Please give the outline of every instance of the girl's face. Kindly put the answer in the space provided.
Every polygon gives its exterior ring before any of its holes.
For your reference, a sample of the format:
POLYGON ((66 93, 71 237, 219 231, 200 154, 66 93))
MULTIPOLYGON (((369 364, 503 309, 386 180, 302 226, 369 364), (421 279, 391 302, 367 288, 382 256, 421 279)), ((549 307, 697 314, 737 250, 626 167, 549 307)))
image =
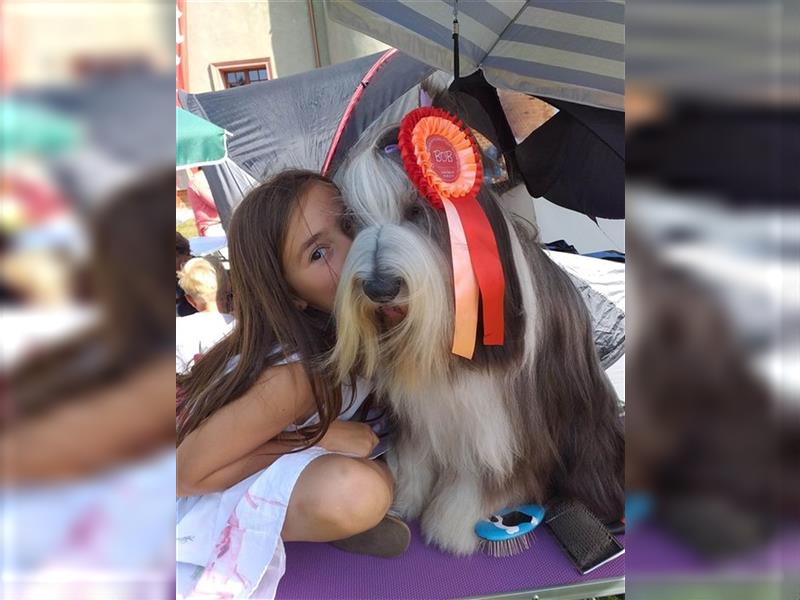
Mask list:
POLYGON ((290 217, 283 254, 283 267, 286 278, 294 293, 296 305, 302 309, 309 306, 332 313, 339 277, 352 241, 343 231, 341 222, 343 207, 335 189, 316 181, 299 200, 290 217))

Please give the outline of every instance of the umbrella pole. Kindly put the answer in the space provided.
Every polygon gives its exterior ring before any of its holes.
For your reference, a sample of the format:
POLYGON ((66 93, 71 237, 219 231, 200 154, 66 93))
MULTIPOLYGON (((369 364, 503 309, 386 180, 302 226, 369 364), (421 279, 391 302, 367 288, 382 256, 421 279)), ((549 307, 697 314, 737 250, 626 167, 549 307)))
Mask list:
POLYGON ((457 8, 458 0, 455 0, 453 8, 453 46, 454 68, 454 79, 457 80, 460 78, 459 51, 459 31, 458 12, 457 8))

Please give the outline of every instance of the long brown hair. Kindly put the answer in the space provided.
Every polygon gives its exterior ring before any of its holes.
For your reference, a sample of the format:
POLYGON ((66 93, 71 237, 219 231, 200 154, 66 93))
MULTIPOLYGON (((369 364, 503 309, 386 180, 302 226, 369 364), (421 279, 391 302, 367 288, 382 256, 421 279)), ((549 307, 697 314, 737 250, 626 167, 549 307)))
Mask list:
POLYGON ((88 217, 87 225, 92 249, 90 262, 84 275, 90 298, 100 310, 101 316, 95 325, 57 344, 43 348, 23 360, 8 376, 9 390, 14 402, 14 418, 33 417, 65 402, 83 398, 84 394, 115 382, 140 368, 148 361, 169 352, 174 340, 174 309, 163 297, 173 292, 175 279, 170 242, 174 224, 169 213, 162 208, 174 194, 175 179, 174 168, 170 167, 142 175, 139 180, 116 191, 88 217))
POLYGON ((177 444, 219 408, 241 396, 253 385, 264 370, 295 354, 299 355, 312 389, 320 422, 318 426, 305 429, 301 436, 307 447, 318 442, 342 410, 341 390, 318 364, 336 340, 333 316, 310 307, 300 311, 293 302, 292 291, 284 275, 282 257, 289 220, 298 201, 313 184, 322 183, 340 192, 331 180, 311 171, 289 169, 253 189, 242 201, 234 213, 228 231, 231 288, 233 292, 235 324, 233 331, 196 362, 190 372, 177 378, 179 401, 177 408, 177 444))

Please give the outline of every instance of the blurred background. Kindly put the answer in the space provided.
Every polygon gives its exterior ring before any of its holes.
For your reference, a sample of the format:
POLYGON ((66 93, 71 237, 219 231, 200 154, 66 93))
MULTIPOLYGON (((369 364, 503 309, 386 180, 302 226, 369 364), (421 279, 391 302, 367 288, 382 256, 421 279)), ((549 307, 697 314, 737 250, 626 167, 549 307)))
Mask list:
MULTIPOLYGON (((323 2, 83 2, 76 0, 37 2, 0 1, 2 25, 2 169, 0 173, 0 394, 2 598, 168 598, 174 595, 174 381, 172 367, 175 313, 168 300, 177 283, 171 261, 173 221, 196 255, 214 253, 223 222, 196 171, 175 171, 175 89, 200 94, 287 76, 373 54, 387 46, 329 20, 323 2)), ((797 1, 757 0, 702 1, 628 0, 626 4, 626 221, 605 223, 535 197, 533 214, 547 239, 548 223, 575 223, 570 237, 580 253, 611 249, 630 253, 627 400, 627 593, 634 598, 798 598, 800 547, 800 91, 800 8, 797 1)), ((553 116, 540 106, 540 123, 553 116)))
POLYGON ((0 447, 2 483, 0 506, 2 598, 167 598, 173 595, 174 565, 174 380, 172 371, 174 312, 168 301, 175 282, 171 245, 174 190, 174 8, 166 2, 17 2, 0 2, 2 29, 2 113, 0 191, 0 287, 2 346, 0 357, 0 447))
POLYGON ((798 598, 800 491, 800 230, 798 158, 800 154, 800 18, 797 2, 679 2, 628 1, 626 7, 626 186, 629 316, 626 432, 627 518, 627 593, 633 598, 798 598))

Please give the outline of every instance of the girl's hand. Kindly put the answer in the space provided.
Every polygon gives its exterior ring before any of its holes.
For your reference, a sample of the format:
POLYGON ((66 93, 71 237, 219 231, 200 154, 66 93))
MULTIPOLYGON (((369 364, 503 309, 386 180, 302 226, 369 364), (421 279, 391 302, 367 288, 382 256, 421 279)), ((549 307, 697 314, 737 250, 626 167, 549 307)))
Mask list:
POLYGON ((380 440, 369 425, 365 423, 336 420, 332 422, 323 438, 318 445, 330 451, 364 458, 368 457, 380 440))

